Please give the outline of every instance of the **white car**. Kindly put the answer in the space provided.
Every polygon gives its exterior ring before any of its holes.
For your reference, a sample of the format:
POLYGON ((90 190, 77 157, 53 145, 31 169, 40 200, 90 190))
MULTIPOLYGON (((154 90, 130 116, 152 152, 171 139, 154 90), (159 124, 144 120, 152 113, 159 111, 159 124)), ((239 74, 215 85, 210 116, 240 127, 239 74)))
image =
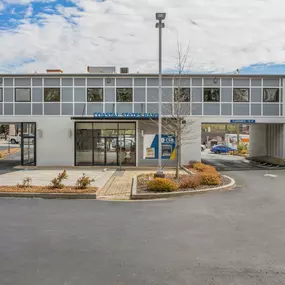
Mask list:
MULTIPOLYGON (((19 134, 15 136, 9 136, 7 137, 7 141, 11 143, 12 144, 17 144, 21 143, 21 134, 19 134)), ((33 138, 34 136, 33 134, 27 133, 23 133, 23 137, 25 138, 26 137, 33 138)), ((29 141, 32 143, 33 141, 34 140, 29 141)))
POLYGON ((206 148, 206 146, 201 144, 201 151, 204 151, 206 148))

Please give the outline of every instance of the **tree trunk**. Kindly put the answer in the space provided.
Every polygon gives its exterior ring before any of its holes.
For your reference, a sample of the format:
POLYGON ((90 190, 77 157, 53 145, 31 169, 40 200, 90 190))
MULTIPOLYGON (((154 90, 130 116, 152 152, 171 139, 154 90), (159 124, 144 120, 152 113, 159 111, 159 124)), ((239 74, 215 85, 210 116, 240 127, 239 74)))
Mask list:
POLYGON ((181 139, 181 131, 179 126, 178 129, 176 136, 176 169, 175 178, 178 179, 179 179, 180 163, 181 159, 180 161, 180 155, 181 139))
POLYGON ((176 171, 175 178, 178 179, 179 179, 179 175, 180 163, 180 157, 179 159, 180 155, 180 147, 178 143, 176 146, 176 157, 177 155, 176 164, 176 171))

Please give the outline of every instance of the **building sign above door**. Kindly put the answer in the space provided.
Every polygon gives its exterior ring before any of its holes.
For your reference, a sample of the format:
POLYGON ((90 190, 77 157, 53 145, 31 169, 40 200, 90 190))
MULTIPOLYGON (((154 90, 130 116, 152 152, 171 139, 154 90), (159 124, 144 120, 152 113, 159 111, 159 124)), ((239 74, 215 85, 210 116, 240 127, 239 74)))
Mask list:
POLYGON ((94 118, 158 118, 159 116, 159 114, 155 113, 107 113, 95 112, 94 114, 94 118))
POLYGON ((256 123, 256 120, 230 120, 230 123, 233 124, 247 124, 256 123))

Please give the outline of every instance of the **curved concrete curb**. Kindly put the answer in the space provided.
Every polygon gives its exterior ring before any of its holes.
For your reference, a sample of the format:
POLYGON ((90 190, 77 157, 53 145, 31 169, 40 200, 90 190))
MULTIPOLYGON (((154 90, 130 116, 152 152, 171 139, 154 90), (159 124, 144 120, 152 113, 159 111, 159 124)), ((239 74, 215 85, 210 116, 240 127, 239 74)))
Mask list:
POLYGON ((11 192, 0 192, 0 197, 13 198, 33 198, 52 199, 96 199, 96 194, 85 194, 59 193, 29 193, 11 192))
POLYGON ((201 194, 209 192, 220 191, 231 190, 236 184, 235 185, 235 180, 228 176, 224 175, 223 176, 229 179, 230 183, 229 184, 217 187, 199 190, 193 191, 181 191, 177 192, 157 193, 142 193, 138 194, 137 191, 137 179, 136 175, 133 179, 133 183, 131 199, 137 200, 142 199, 146 200, 147 199, 153 199, 166 198, 179 197, 198 194, 201 194))

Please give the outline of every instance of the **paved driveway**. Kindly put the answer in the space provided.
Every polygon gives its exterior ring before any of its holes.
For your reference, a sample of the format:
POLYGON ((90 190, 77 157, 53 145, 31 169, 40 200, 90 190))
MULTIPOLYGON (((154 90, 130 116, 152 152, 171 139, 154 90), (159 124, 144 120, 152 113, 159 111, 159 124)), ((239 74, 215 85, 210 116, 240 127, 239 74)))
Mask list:
POLYGON ((263 169, 244 159, 246 158, 243 157, 224 154, 217 154, 211 153, 209 149, 205 149, 207 150, 201 152, 201 158, 204 163, 215 166, 219 171, 228 171, 249 170, 254 170, 263 169))
POLYGON ((247 172, 230 172, 236 179, 238 187, 233 191, 208 194, 171 200, 136 202, 115 202, 79 200, 0 199, 0 268, 1 284, 6 285, 16 284, 27 285, 39 284, 44 285, 139 285, 143 284, 200 285, 252 285, 285 284, 285 194, 284 187, 285 171, 276 171, 277 177, 265 177, 266 170, 247 172))

